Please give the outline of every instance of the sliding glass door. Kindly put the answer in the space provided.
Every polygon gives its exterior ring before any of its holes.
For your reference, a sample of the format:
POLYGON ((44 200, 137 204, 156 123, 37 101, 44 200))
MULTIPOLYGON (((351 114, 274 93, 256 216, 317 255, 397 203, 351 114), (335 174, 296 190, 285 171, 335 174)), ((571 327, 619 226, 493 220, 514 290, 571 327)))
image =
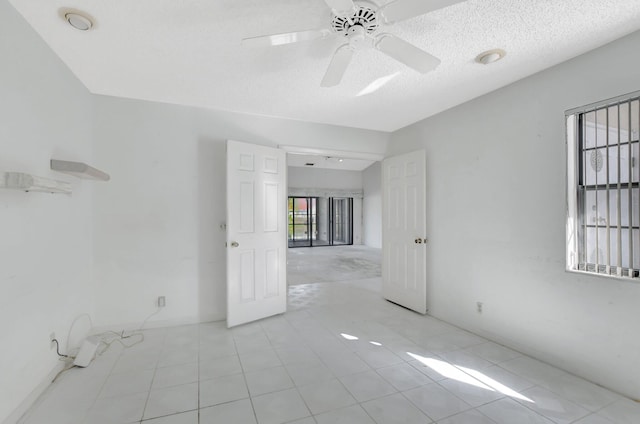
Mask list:
POLYGON ((288 216, 288 239, 289 247, 310 247, 317 231, 316 212, 317 198, 301 197, 289 197, 288 216))
POLYGON ((352 244, 352 198, 298 197, 289 197, 288 216, 288 241, 289 247, 302 247, 323 246, 352 244))
POLYGON ((348 245, 352 244, 352 198, 332 198, 332 225, 333 245, 348 245))

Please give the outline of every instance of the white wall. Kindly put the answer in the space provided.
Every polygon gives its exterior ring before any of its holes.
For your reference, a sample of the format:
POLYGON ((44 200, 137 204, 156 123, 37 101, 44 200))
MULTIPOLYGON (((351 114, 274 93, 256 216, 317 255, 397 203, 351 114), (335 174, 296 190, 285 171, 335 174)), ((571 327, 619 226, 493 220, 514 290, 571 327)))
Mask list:
POLYGON ((376 248, 382 248, 382 205, 381 182, 381 162, 376 162, 363 171, 363 188, 364 192, 363 207, 363 244, 376 248))
POLYGON ((120 323, 127 324, 138 323, 155 310, 155 300, 160 294, 167 297, 167 307, 151 319, 152 324, 202 321, 224 318, 226 311, 225 233, 218 228, 226 219, 225 139, 230 139, 274 146, 279 144, 367 151, 384 153, 389 135, 384 133, 197 109, 178 106, 97 96, 95 100, 95 154, 111 173, 112 181, 96 188, 94 205, 95 255, 95 272, 97 284, 97 319, 99 325, 120 323))
POLYGON ((425 147, 427 154, 427 234, 430 240, 428 266, 430 312, 435 316, 492 338, 631 397, 640 400, 640 338, 637 331, 640 318, 640 283, 565 273, 565 169, 564 110, 640 89, 640 57, 637 53, 640 33, 635 33, 614 43, 394 133, 389 145, 393 154, 425 147), (476 301, 485 302, 483 315, 476 314, 476 301))
MULTIPOLYGON (((0 172, 11 171, 25 172, 72 182, 74 194, 68 195, 0 190, 0 330, 2 345, 0 352, 0 423, 10 415, 12 420, 20 416, 21 404, 59 363, 55 350, 50 350, 49 334, 54 331, 61 342, 63 352, 67 347, 67 336, 74 318, 93 309, 92 265, 91 184, 49 170, 49 160, 53 157, 92 163, 91 132, 91 96, 21 17, 6 1, 0 1, 0 153, 0 172)), ((81 321, 72 332, 70 344, 72 348, 88 328, 87 322, 81 321)))
POLYGON ((361 171, 353 171, 326 169, 319 168, 295 167, 288 167, 288 181, 289 187, 298 188, 320 188, 353 190, 362 190, 363 186, 363 179, 361 171))

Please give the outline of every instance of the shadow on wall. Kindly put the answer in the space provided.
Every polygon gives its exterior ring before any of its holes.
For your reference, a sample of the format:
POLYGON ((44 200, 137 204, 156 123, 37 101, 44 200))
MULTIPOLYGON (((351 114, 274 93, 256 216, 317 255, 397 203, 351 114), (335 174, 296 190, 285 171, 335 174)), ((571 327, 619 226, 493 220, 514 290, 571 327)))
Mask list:
POLYGON ((221 320, 226 317, 226 251, 225 247, 226 231, 226 141, 201 137, 198 141, 197 158, 198 204, 197 218, 198 244, 198 315, 202 321, 221 320))

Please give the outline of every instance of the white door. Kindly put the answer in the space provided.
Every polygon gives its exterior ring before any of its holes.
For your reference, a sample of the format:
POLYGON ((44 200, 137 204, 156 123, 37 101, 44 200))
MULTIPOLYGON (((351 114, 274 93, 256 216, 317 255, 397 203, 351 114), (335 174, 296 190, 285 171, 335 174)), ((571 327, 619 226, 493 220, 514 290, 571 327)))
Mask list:
POLYGON ((231 327, 285 312, 287 295, 286 275, 287 223, 287 208, 286 154, 282 150, 229 140, 227 144, 227 326, 231 327))
POLYGON ((383 257, 382 270, 383 278, 382 291, 383 297, 393 302, 423 314, 427 312, 426 252, 427 246, 426 233, 426 154, 424 150, 385 159, 383 163, 382 179, 383 193, 383 257))

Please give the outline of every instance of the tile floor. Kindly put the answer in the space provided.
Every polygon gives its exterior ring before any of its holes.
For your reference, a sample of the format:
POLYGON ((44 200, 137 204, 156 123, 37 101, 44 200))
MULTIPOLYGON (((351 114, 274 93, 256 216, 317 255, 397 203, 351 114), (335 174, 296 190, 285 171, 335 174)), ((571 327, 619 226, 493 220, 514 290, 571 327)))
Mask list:
POLYGON ((23 419, 22 424, 126 423, 175 424, 219 423, 224 424, 419 424, 521 424, 536 423, 619 424, 640 422, 639 404, 519 353, 432 318, 424 317, 382 300, 378 294, 379 278, 356 281, 299 285, 290 287, 290 309, 286 314, 229 330, 220 322, 144 331, 146 341, 128 350, 114 346, 85 369, 73 369, 61 376, 23 419))

